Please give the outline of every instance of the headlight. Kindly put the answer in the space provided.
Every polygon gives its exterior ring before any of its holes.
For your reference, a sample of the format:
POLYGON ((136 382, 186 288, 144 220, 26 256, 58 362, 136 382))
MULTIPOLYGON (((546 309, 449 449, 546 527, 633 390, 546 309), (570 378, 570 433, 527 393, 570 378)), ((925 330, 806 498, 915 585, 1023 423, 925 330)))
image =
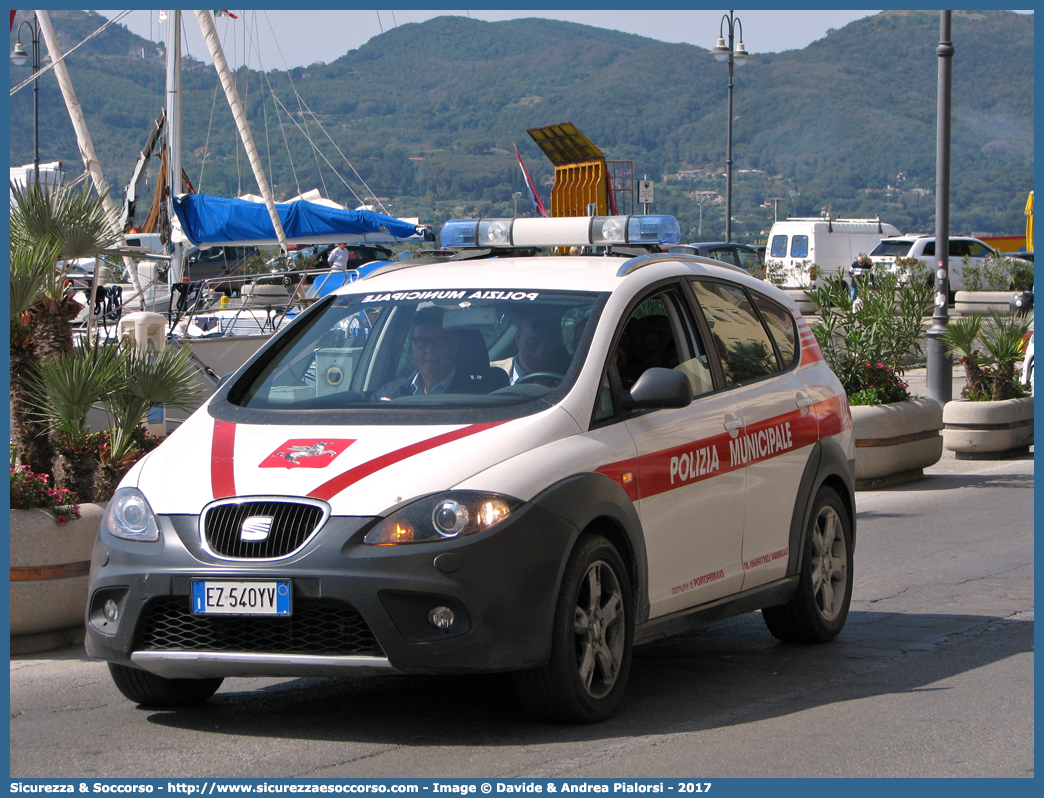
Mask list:
POLYGON ((103 522, 105 529, 115 537, 127 540, 147 542, 159 540, 159 530, 155 516, 145 496, 136 488, 120 488, 109 502, 103 522))
POLYGON ((504 520, 523 503, 519 500, 509 496, 473 491, 456 491, 451 493, 427 497, 405 507, 384 519, 364 536, 364 543, 371 545, 392 545, 406 543, 428 542, 471 534, 487 530, 504 520))

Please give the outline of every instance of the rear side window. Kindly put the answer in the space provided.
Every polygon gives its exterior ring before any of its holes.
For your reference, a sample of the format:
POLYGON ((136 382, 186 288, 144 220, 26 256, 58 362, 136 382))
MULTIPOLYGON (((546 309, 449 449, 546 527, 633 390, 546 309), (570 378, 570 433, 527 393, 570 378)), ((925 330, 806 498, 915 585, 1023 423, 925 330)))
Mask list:
POLYGON ((786 235, 775 235, 772 239, 770 251, 770 256, 772 257, 781 258, 786 257, 788 238, 786 235))
POLYGON ((692 285, 711 331, 711 335, 721 361, 727 385, 745 383, 777 372, 779 367, 771 341, 745 291, 737 286, 714 282, 693 280, 692 285))
POLYGON ((791 314, 785 308, 751 291, 752 300, 760 313, 772 339, 775 343, 781 359, 783 369, 789 368, 793 364, 797 349, 796 345, 797 335, 795 323, 791 314))
POLYGON ((791 257, 800 258, 807 258, 809 252, 808 239, 808 235, 796 235, 792 237, 791 246, 791 257))
POLYGON ((883 240, 871 251, 870 256, 901 257, 906 257, 910 250, 912 243, 911 241, 891 241, 883 240))

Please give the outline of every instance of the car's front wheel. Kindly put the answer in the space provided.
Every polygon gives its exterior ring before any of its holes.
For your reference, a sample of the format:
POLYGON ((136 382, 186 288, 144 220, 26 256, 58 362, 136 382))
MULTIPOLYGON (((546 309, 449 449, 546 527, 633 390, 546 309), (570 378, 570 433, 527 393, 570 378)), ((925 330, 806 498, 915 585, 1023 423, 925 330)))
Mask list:
POLYGON ((516 689, 525 710, 533 716, 552 721, 589 723, 605 719, 613 713, 622 697, 629 673, 633 641, 633 600, 626 569, 616 549, 604 537, 588 534, 581 537, 568 561, 555 613, 549 662, 541 668, 517 673, 515 679, 516 689))
POLYGON ((852 576, 853 556, 851 527, 845 506, 834 489, 824 486, 817 493, 802 555, 802 566, 797 590, 788 603, 781 606, 764 608, 762 614, 770 632, 781 641, 809 643, 833 640, 844 626, 850 606, 853 582, 852 576))
POLYGON ((208 700, 218 689, 223 682, 223 678, 185 679, 170 679, 145 671, 113 663, 108 663, 110 674, 116 686, 123 695, 138 704, 153 707, 180 707, 200 704, 208 700))

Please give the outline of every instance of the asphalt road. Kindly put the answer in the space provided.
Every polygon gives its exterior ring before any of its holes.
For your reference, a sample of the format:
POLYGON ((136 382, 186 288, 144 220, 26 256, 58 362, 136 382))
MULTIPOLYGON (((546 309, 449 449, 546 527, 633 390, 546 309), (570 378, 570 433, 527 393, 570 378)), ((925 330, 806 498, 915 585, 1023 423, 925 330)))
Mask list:
POLYGON ((206 706, 179 712, 142 710, 123 698, 111 683, 105 666, 74 649, 11 658, 11 777, 508 777, 973 777, 1028 777, 1033 775, 1033 457, 1004 461, 960 461, 948 454, 921 482, 860 494, 853 611, 839 640, 818 647, 777 644, 756 613, 637 649, 625 704, 618 718, 595 726, 555 726, 522 718, 505 678, 356 677, 340 679, 230 679, 206 706))

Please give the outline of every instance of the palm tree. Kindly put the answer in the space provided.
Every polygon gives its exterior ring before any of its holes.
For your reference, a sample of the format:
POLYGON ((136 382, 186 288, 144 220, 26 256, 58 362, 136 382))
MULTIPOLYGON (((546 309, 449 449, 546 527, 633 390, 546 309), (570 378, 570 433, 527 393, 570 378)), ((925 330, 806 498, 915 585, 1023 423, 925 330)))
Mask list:
POLYGON ((951 321, 940 339, 949 353, 958 352, 961 356, 960 361, 964 368, 967 388, 970 395, 977 396, 985 393, 985 375, 982 370, 980 362, 981 358, 976 346, 982 327, 982 318, 979 314, 951 321))
POLYGON ((1033 323, 1023 316, 1005 315, 993 311, 983 329, 980 341, 994 364, 993 373, 992 399, 996 401, 1012 398, 1016 364, 1023 359, 1024 339, 1033 323))
POLYGON ((72 322, 81 310, 80 304, 65 294, 66 262, 75 258, 96 256, 115 241, 113 221, 104 212, 101 198, 91 194, 88 187, 78 190, 71 187, 30 184, 25 187, 12 186, 11 233, 11 409, 17 459, 39 473, 51 473, 54 449, 26 401, 28 380, 32 380, 40 363, 72 348, 72 322))
POLYGON ((98 445, 88 433, 87 416, 90 408, 120 388, 120 347, 106 346, 101 348, 77 347, 69 352, 64 352, 40 364, 37 370, 27 378, 28 393, 35 406, 31 414, 49 433, 55 452, 50 470, 53 474, 55 487, 71 489, 83 502, 95 501, 94 490, 95 474, 99 461, 98 445))
POLYGON ((188 364, 190 352, 189 348, 139 351, 131 347, 111 346, 96 348, 79 346, 42 364, 38 376, 30 383, 30 395, 38 404, 36 415, 47 428, 57 448, 53 472, 56 487, 72 489, 82 501, 107 501, 119 481, 139 456, 139 424, 149 409, 161 405, 191 410, 201 399, 201 393, 188 364), (95 404, 103 405, 109 424, 108 439, 87 432, 87 412, 95 404))

